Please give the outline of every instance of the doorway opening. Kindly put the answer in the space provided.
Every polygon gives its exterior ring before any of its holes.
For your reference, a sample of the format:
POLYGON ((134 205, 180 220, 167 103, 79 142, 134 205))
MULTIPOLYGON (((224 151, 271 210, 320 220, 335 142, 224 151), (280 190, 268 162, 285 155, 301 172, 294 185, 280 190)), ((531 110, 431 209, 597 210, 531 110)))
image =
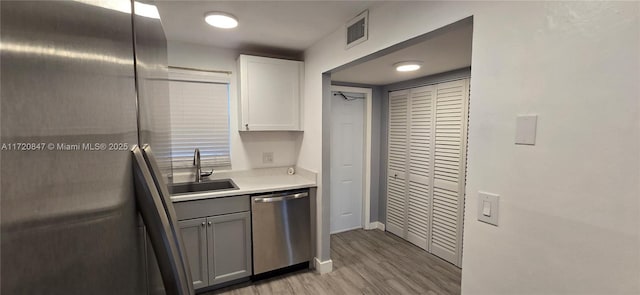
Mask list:
POLYGON ((370 218, 371 154, 371 105, 372 93, 371 89, 345 86, 331 86, 331 132, 330 147, 332 156, 330 165, 331 169, 331 184, 330 233, 332 234, 360 228, 369 229, 370 218))
MULTIPOLYGON (((330 162, 331 169, 323 169, 329 182, 323 194, 329 194, 331 234, 352 228, 379 229, 451 264, 459 270, 462 265, 462 235, 464 220, 468 120, 471 73, 471 49, 474 19, 470 17, 436 30, 395 45, 326 72, 323 81, 323 121, 331 132, 323 136, 323 141, 330 139, 331 144, 323 149, 323 158, 330 162), (345 153, 362 150, 355 126, 344 127, 347 121, 360 120, 360 113, 353 111, 348 115, 339 113, 338 107, 349 108, 344 106, 347 102, 336 99, 336 86, 349 86, 371 91, 371 142, 370 167, 364 171, 370 174, 371 180, 369 187, 370 215, 367 223, 348 222, 359 219, 354 213, 360 210, 358 197, 344 198, 350 194, 359 196, 361 191, 354 191, 352 183, 358 179, 344 177, 345 171, 352 171, 356 162, 345 162, 345 153), (394 66, 411 61, 423 66, 412 72, 404 72, 394 66)), ((356 181, 356 187, 362 186, 356 181)))

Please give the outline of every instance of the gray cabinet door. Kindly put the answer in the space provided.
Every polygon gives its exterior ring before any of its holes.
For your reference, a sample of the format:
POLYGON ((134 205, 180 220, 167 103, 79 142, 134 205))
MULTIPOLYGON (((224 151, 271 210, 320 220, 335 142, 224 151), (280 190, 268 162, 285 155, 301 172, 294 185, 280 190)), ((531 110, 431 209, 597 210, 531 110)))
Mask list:
POLYGON ((209 273, 209 281, 210 285, 214 285, 245 277, 250 276, 252 272, 251 255, 251 231, 250 212, 242 212, 237 213, 215 216, 207 218, 208 228, 209 273))
POLYGON ((178 222, 182 235, 187 258, 190 266, 194 288, 196 289, 208 286, 209 282, 207 271, 207 243, 206 218, 198 218, 178 222))

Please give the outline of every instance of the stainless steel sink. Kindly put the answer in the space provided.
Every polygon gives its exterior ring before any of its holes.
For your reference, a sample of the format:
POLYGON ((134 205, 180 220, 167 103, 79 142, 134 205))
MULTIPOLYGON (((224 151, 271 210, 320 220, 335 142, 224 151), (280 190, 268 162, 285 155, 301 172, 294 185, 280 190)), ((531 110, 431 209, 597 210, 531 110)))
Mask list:
POLYGON ((195 182, 172 184, 170 187, 171 194, 180 194, 195 193, 209 191, 237 190, 238 188, 232 179, 219 179, 217 180, 211 180, 200 182, 195 182))

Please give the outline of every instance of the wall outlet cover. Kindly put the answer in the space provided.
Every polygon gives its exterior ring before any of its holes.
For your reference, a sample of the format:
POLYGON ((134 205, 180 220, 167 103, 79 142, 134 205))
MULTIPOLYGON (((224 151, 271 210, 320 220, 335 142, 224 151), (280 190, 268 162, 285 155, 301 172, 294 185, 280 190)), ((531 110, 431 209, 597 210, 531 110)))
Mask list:
POLYGON ((273 152, 263 152, 262 156, 262 160, 263 164, 272 164, 274 159, 273 152))

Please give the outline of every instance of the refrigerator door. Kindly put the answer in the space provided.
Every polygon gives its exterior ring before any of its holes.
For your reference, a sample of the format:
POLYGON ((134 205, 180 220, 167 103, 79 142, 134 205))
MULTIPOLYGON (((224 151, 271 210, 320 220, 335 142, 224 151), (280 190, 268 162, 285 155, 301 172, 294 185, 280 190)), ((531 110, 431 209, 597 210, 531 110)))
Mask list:
POLYGON ((189 282, 193 282, 183 240, 178 223, 178 221, 173 204, 170 198, 170 194, 154 155, 149 145, 145 145, 141 150, 148 168, 152 177, 161 200, 170 226, 173 234, 180 258, 180 262, 185 279, 189 282))
POLYGON ((134 174, 136 190, 136 198, 139 209, 147 229, 163 279, 166 294, 173 295, 192 295, 194 292, 188 269, 185 265, 180 249, 181 236, 177 236, 177 224, 172 224, 168 214, 165 210, 165 205, 160 195, 156 184, 140 149, 136 145, 132 151, 134 159, 134 174))
POLYGON ((136 211, 130 149, 137 141, 136 102, 131 14, 113 7, 131 7, 131 1, 110 0, 106 1, 0 1, 1 143, 30 144, 23 149, 3 150, 1 154, 0 217, 1 228, 0 239, 0 294, 145 294, 144 231, 136 211))
MULTIPOLYGON (((171 161, 171 150, 169 96, 169 91, 167 69, 167 44, 160 17, 154 5, 154 1, 146 0, 136 0, 134 5, 133 24, 133 38, 135 49, 136 88, 138 97, 138 146, 151 145, 159 168, 164 182, 168 182, 168 176, 172 172, 171 161)), ((151 242, 147 242, 147 253, 148 295, 161 295, 165 293, 161 275, 153 251, 150 246, 151 242)))

